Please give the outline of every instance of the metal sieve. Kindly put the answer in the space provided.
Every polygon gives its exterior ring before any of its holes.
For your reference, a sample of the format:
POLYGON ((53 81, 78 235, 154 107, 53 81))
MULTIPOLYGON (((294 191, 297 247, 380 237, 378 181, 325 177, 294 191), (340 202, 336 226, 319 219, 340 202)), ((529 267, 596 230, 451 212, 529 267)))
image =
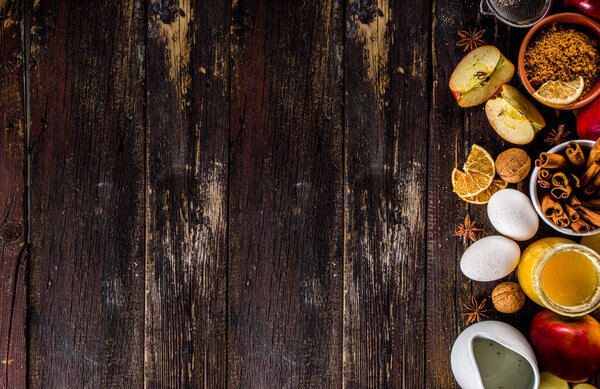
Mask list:
POLYGON ((546 16, 550 9, 552 0, 481 0, 480 6, 480 10, 482 14, 495 16, 504 23, 510 26, 523 28, 532 26, 546 16))

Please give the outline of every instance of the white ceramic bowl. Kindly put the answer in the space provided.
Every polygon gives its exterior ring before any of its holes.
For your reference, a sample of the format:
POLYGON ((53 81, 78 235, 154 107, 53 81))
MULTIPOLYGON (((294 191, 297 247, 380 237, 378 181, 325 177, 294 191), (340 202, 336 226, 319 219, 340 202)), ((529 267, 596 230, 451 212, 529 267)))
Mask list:
MULTIPOLYGON (((529 187, 531 200, 536 211, 542 220, 551 227, 560 233, 571 236, 585 236, 594 235, 600 233, 600 228, 584 233, 577 233, 568 228, 562 228, 557 226, 548 219, 542 212, 537 191, 537 175, 541 169, 539 167, 535 167, 532 172, 529 187)), ((578 143, 582 149, 587 151, 591 150, 595 143, 595 142, 588 140, 574 140, 574 142, 578 143)), ((556 146, 550 149, 547 153, 557 153, 563 151, 571 141, 567 141, 556 146)))

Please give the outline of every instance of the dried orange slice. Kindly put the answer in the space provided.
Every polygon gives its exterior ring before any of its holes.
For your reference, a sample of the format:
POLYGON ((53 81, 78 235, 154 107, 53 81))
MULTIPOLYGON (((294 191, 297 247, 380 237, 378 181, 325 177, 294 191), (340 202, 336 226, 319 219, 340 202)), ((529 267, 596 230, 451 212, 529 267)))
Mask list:
POLYGON ((568 105, 577 101, 581 95, 584 89, 584 79, 580 75, 579 78, 567 82, 557 81, 548 81, 541 86, 534 94, 535 97, 544 102, 557 105, 568 105))
POLYGON ((489 187, 482 192, 474 196, 466 197, 461 197, 461 199, 469 203, 482 205, 483 204, 487 204, 492 196, 494 194, 498 191, 506 188, 508 184, 507 182, 501 179, 494 179, 489 187))
POLYGON ((492 183, 495 173, 495 168, 493 159, 487 151, 478 145, 473 145, 471 151, 463 168, 464 172, 455 168, 452 173, 452 183, 454 192, 461 197, 468 197, 477 195, 487 189, 492 183))

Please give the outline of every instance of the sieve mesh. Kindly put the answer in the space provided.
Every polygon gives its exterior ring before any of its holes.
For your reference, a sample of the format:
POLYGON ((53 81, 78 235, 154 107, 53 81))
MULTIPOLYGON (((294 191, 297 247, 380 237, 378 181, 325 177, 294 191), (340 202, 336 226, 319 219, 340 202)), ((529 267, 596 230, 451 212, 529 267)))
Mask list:
POLYGON ((529 25, 534 23, 541 19, 547 12, 551 4, 551 0, 487 0, 487 2, 492 12, 493 12, 500 18, 510 23, 517 25, 529 25))

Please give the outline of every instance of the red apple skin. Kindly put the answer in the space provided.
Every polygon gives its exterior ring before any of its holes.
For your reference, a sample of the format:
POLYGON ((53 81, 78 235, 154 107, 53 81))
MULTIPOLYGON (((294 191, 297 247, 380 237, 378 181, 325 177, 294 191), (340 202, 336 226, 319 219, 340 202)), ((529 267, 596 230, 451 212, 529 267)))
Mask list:
POLYGON ((565 4, 567 7, 572 6, 578 8, 582 12, 588 15, 596 18, 600 18, 600 0, 565 0, 565 4))
POLYGON ((569 318, 563 317, 549 310, 544 310, 536 315, 532 321, 530 331, 530 338, 540 364, 543 368, 563 379, 570 382, 584 382, 592 378, 600 369, 600 323, 588 315, 577 318, 569 318))
POLYGON ((459 102, 462 96, 460 92, 456 91, 452 91, 452 93, 456 101, 459 102))
POLYGON ((580 138, 595 141, 600 137, 600 97, 592 103, 581 110, 577 118, 577 131, 580 138))

